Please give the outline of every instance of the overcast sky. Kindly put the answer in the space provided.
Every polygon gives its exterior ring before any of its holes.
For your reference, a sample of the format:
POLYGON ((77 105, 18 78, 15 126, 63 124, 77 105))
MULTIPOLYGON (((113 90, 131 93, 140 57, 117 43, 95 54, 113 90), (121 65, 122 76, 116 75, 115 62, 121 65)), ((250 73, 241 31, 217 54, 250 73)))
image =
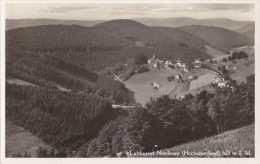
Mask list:
POLYGON ((6 4, 6 18, 16 19, 33 18, 49 18, 54 19, 77 20, 103 20, 120 19, 143 18, 161 18, 184 17, 189 17, 197 19, 212 18, 227 18, 237 20, 254 20, 254 4, 142 4, 137 4, 6 4))

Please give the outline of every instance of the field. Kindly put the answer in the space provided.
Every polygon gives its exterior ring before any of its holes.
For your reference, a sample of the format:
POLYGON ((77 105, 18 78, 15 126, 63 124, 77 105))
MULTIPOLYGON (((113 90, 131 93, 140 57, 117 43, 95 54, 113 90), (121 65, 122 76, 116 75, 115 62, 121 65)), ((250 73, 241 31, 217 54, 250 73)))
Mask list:
MULTIPOLYGON (((230 62, 232 61, 224 62, 221 60, 224 58, 221 58, 216 65, 212 65, 212 66, 214 69, 218 69, 218 66, 225 65, 223 66, 228 66, 232 69, 232 68, 236 67, 238 69, 233 70, 231 70, 232 74, 231 72, 230 77, 240 83, 240 82, 244 82, 246 81, 246 77, 255 73, 255 58, 254 49, 250 47, 245 47, 241 48, 237 48, 232 50, 233 51, 243 51, 247 53, 248 55, 248 60, 242 59, 236 60, 236 63, 230 62)), ((215 60, 214 58, 213 60, 215 60)))
POLYGON ((208 73, 206 74, 205 74, 201 76, 198 77, 198 79, 191 81, 190 89, 193 90, 191 89, 196 89, 204 86, 210 84, 215 77, 217 75, 214 73, 208 73))
POLYGON ((215 74, 211 71, 206 69, 200 68, 202 69, 194 69, 189 72, 185 73, 177 69, 171 70, 173 69, 167 68, 159 70, 155 68, 148 72, 137 74, 131 77, 131 78, 124 82, 126 86, 129 90, 133 92, 135 101, 144 104, 148 101, 149 101, 150 97, 158 97, 162 95, 167 94, 173 97, 175 96, 178 97, 188 93, 197 93, 199 90, 196 89, 201 88, 210 83, 211 81, 215 76, 215 74), (178 74, 178 73, 182 75, 184 82, 185 83, 178 83, 174 80, 170 82, 168 82, 167 78, 168 76, 172 76, 178 74), (157 82, 160 86, 160 87, 158 91, 154 90, 152 86, 151 85, 152 82, 157 82), (198 79, 191 81, 188 80, 188 77, 192 75, 194 75, 198 76, 198 79))
POLYGON ((225 133, 206 138, 180 145, 169 149, 161 150, 161 152, 169 152, 174 153, 179 152, 180 155, 158 155, 156 152, 154 156, 148 156, 151 157, 215 157, 213 158, 220 157, 254 157, 254 144, 255 146, 254 139, 255 135, 254 130, 254 125, 248 125, 250 126, 242 127, 242 128, 229 131, 225 132, 225 133), (211 152, 216 154, 205 155, 201 155, 195 154, 192 152, 211 152), (185 150, 186 154, 182 154, 185 150), (219 152, 219 155, 216 153, 219 152), (191 153, 187 153, 187 152, 187 151, 191 153), (234 154, 237 153, 236 155, 234 154))
POLYGON ((227 54, 224 53, 210 46, 206 45, 205 44, 205 48, 206 50, 204 51, 215 58, 226 56, 227 54))
POLYGON ((24 129, 12 123, 11 121, 7 120, 6 123, 6 157, 12 157, 13 154, 17 155, 18 153, 22 155, 22 157, 25 153, 25 152, 31 156, 32 157, 36 157, 36 152, 38 149, 40 147, 48 149, 52 148, 51 147, 35 136, 30 133, 24 129))
POLYGON ((6 82, 10 84, 14 84, 28 86, 36 86, 36 85, 22 80, 14 78, 8 77, 6 78, 6 82))
POLYGON ((126 87, 127 88, 133 92, 134 92, 134 95, 135 101, 142 103, 140 104, 145 104, 149 99, 150 101, 150 97, 158 97, 165 94, 170 90, 176 86, 179 85, 174 81, 168 82, 167 77, 170 76, 176 75, 178 72, 174 70, 167 68, 159 70, 155 68, 153 69, 152 69, 148 72, 137 74, 131 77, 131 78, 124 82, 126 87), (160 87, 158 91, 154 90, 152 86, 151 85, 152 82, 157 82, 160 86, 160 87))

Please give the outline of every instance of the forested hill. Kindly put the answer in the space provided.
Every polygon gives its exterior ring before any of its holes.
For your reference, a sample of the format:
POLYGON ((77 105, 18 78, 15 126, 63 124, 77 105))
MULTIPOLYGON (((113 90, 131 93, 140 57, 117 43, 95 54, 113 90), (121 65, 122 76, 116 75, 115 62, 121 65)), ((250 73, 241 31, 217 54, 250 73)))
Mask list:
POLYGON ((231 48, 249 45, 253 45, 254 44, 254 40, 242 34, 229 30, 222 28, 210 26, 205 26, 193 25, 195 26, 190 26, 178 27, 178 29, 185 31, 202 39, 210 44, 214 47, 220 50, 224 50, 227 51, 231 49, 231 48))
POLYGON ((96 71, 113 65, 118 62, 125 63, 126 59, 138 55, 146 55, 148 58, 154 54, 161 59, 169 59, 176 60, 180 59, 184 61, 200 58, 207 59, 212 57, 201 50, 204 44, 204 41, 185 32, 175 29, 160 27, 150 27, 134 21, 128 20, 116 20, 102 23, 92 27, 84 27, 76 25, 47 25, 30 27, 13 29, 6 32, 6 44, 7 48, 13 48, 21 50, 28 50, 39 53, 44 54, 48 53, 58 58, 84 67, 88 69, 96 71))
POLYGON ((253 22, 248 24, 247 24, 235 30, 237 32, 245 35, 251 38, 254 38, 255 34, 255 23, 253 22))
POLYGON ((96 74, 96 73, 79 66, 54 57, 47 53, 48 54, 43 55, 40 53, 12 49, 6 50, 6 73, 7 77, 11 77, 23 80, 31 83, 41 87, 54 88, 58 86, 64 87, 72 92, 81 92, 85 94, 94 94, 101 97, 109 99, 110 101, 115 100, 116 103, 120 103, 127 102, 127 90, 123 84, 111 78, 96 74))
POLYGON ((147 26, 132 20, 126 20, 122 19, 103 22, 92 27, 86 27, 75 25, 46 25, 29 27, 13 29, 6 32, 6 44, 7 48, 36 52, 43 55, 47 53, 56 58, 75 64, 93 71, 97 71, 113 66, 117 63, 125 63, 127 58, 132 58, 133 56, 144 55, 148 57, 155 55, 160 59, 191 61, 197 58, 207 59, 212 57, 204 51, 203 46, 207 44, 223 51, 228 51, 232 48, 253 44, 253 40, 239 33, 228 30, 222 28, 202 26, 188 26, 176 28, 162 27, 155 27, 147 26))
POLYGON ((91 49, 103 49, 101 50, 115 49, 119 48, 128 44, 127 40, 116 35, 112 34, 99 30, 98 31, 92 28, 84 27, 76 25, 45 25, 41 26, 35 26, 31 27, 21 28, 10 30, 6 32, 6 47, 12 46, 21 49, 40 51, 70 50, 86 51, 87 53, 91 49))
POLYGON ((177 29, 165 27, 154 27, 146 26, 140 23, 131 20, 127 20, 121 19, 123 20, 114 20, 101 23, 92 27, 95 29, 98 29, 104 31, 106 31, 115 35, 117 34, 129 40, 136 41, 142 41, 147 45, 152 47, 167 46, 177 45, 180 43, 184 43, 192 47, 200 48, 204 45, 204 41, 185 32, 177 29))

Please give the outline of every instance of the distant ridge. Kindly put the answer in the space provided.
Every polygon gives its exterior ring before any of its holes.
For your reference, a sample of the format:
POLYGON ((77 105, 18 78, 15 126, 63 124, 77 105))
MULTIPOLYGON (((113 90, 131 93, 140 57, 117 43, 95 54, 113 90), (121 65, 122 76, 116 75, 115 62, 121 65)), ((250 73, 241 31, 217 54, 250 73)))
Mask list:
MULTIPOLYGON (((225 18, 204 19, 200 20, 192 18, 186 17, 177 17, 173 18, 140 18, 132 19, 148 26, 154 26, 173 27, 188 26, 192 25, 196 25, 213 26, 220 27, 228 29, 233 30, 237 29, 247 24, 252 23, 252 21, 238 21, 225 18)), ((44 25, 57 24, 70 25, 74 24, 75 25, 79 25, 89 27, 93 26, 102 22, 106 22, 108 20, 65 20, 53 19, 42 18, 38 19, 6 19, 6 30, 22 27, 35 26, 44 25)))
POLYGON ((194 25, 192 26, 191 26, 180 27, 176 28, 187 32, 196 36, 201 39, 202 39, 207 42, 214 47, 220 50, 228 51, 233 48, 247 45, 248 46, 254 45, 254 40, 244 35, 224 28, 210 26, 206 26, 194 25))

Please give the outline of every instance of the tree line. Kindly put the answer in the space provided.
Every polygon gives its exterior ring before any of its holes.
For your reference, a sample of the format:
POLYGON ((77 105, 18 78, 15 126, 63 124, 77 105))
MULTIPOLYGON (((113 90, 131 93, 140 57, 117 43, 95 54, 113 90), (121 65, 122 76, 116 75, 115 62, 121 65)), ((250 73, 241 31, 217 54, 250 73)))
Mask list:
POLYGON ((210 93, 205 90, 196 95, 187 94, 183 99, 170 98, 169 96, 165 95, 158 98, 153 98, 147 103, 145 107, 136 107, 133 109, 128 111, 128 114, 110 122, 103 127, 98 136, 82 146, 79 150, 80 155, 84 157, 100 157, 107 156, 114 157, 118 152, 153 151, 155 145, 158 145, 160 149, 172 147, 183 143, 210 136, 230 130, 242 127, 247 125, 254 124, 254 76, 249 76, 247 82, 248 83, 243 83, 238 86, 235 91, 227 89, 216 88, 216 93, 210 93))

